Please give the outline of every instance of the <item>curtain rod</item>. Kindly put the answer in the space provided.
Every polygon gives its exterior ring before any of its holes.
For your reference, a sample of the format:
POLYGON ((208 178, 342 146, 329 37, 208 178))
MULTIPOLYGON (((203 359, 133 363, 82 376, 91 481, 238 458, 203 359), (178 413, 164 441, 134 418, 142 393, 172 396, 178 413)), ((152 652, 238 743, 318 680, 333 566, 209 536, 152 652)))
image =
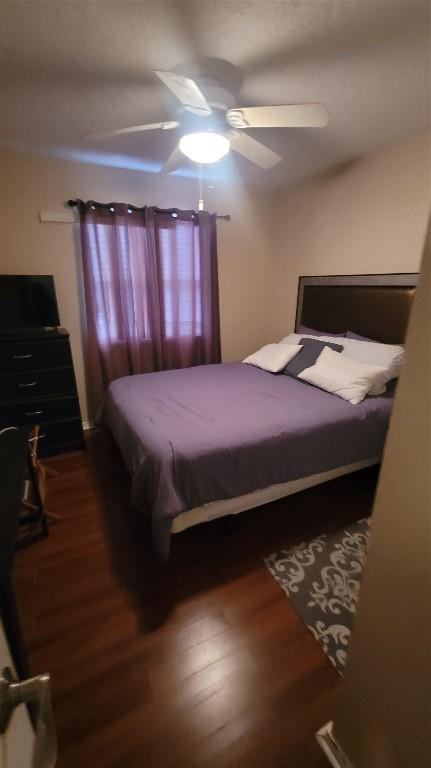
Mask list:
MULTIPOLYGON (((71 199, 66 202, 69 207, 78 207, 85 206, 85 202, 80 199, 71 199)), ((98 208, 111 208, 113 205, 113 203, 99 203, 91 200, 91 204, 98 208)), ((180 210, 176 208, 166 209, 156 208, 156 211, 163 213, 174 213, 180 210)), ((223 215, 215 213, 212 214, 215 218, 230 221, 231 217, 229 214, 223 215)), ((140 207, 129 204, 128 208, 133 211, 144 211, 146 206, 140 207)), ((194 210, 193 213, 197 213, 194 210)))

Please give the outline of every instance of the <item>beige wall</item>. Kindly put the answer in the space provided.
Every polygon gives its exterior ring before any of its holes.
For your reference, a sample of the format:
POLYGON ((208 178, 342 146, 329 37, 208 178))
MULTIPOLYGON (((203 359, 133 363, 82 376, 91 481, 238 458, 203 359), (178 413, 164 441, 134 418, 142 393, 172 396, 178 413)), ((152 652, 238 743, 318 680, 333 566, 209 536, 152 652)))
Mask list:
POLYGON ((298 275, 318 275, 418 271, 430 199, 430 141, 428 136, 420 136, 396 144, 292 189, 281 192, 278 201, 277 242, 275 246, 275 275, 272 326, 274 338, 278 338, 293 328, 296 303, 298 275))
POLYGON ((346 675, 335 718, 335 736, 355 768, 428 768, 431 762, 431 403, 431 227, 406 344, 407 361, 400 379, 384 457, 373 515, 370 548, 355 623, 346 675))
MULTIPOLYGON (((77 225, 39 222, 39 209, 59 211, 67 199, 76 197, 108 201, 113 200, 170 207, 195 208, 197 204, 198 190, 196 181, 142 172, 109 168, 37 157, 22 153, 1 152, 0 157, 0 271, 15 273, 45 273, 54 274, 62 323, 70 332, 83 416, 87 418, 86 397, 81 339, 80 304, 78 284, 79 236, 77 225)), ((216 189, 206 192, 206 208, 232 215, 231 222, 220 221, 218 225, 220 301, 222 352, 224 360, 240 359, 267 341, 269 332, 269 307, 272 272, 271 228, 269 223, 272 212, 272 199, 264 190, 236 185, 217 184, 216 189)))

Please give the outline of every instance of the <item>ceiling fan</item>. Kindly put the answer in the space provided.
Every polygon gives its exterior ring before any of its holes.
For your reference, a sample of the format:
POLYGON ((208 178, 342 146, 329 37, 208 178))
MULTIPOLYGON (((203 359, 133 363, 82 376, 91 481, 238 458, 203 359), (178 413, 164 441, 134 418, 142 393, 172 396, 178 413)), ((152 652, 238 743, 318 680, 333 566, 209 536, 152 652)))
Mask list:
POLYGON ((323 127, 327 125, 329 117, 327 109, 323 104, 295 104, 272 106, 236 107, 233 94, 221 86, 218 81, 210 77, 198 77, 197 81, 172 71, 155 70, 155 73, 181 103, 177 120, 138 125, 90 135, 93 140, 153 130, 170 130, 180 128, 182 134, 177 145, 164 165, 162 170, 168 173, 173 171, 183 163, 184 155, 196 163, 205 164, 217 162, 232 149, 265 170, 281 162, 282 157, 248 134, 246 130, 257 128, 282 128, 323 127))

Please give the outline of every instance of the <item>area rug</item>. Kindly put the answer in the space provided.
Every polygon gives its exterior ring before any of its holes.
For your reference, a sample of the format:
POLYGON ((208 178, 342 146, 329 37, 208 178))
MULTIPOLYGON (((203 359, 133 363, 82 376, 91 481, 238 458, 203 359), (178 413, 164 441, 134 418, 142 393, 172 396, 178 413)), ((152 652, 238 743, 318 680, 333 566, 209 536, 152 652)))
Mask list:
POLYGON ((338 672, 342 676, 346 662, 348 646, 360 588, 361 580, 369 542, 369 518, 365 518, 332 534, 323 534, 312 540, 264 558, 268 569, 281 586, 301 617, 307 625, 338 672))

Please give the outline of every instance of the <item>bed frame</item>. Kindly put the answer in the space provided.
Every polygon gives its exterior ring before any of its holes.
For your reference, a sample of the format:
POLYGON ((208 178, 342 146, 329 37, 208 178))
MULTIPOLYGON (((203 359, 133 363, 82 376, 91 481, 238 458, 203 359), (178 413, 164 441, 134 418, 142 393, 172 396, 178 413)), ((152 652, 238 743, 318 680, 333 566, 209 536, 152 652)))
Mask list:
MULTIPOLYGON (((349 330, 366 337, 386 343, 402 344, 405 338, 410 311, 418 278, 417 273, 321 276, 299 276, 295 327, 295 331, 302 325, 318 330, 339 333, 349 330)), ((379 463, 381 456, 376 456, 363 461, 347 465, 322 473, 276 485, 231 499, 211 502, 183 513, 174 519, 171 533, 178 533, 196 524, 228 515, 237 514, 366 467, 379 463)))

